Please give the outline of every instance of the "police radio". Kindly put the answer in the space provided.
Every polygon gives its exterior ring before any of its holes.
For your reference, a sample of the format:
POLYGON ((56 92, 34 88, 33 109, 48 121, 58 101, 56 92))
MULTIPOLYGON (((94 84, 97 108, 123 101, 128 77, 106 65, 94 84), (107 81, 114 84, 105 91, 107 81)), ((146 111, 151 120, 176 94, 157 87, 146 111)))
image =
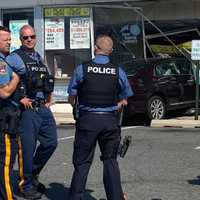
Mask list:
POLYGON ((46 75, 45 74, 44 83, 44 89, 43 87, 44 91, 44 92, 49 93, 53 92, 54 90, 54 82, 55 80, 53 75, 48 75, 50 74, 46 75))

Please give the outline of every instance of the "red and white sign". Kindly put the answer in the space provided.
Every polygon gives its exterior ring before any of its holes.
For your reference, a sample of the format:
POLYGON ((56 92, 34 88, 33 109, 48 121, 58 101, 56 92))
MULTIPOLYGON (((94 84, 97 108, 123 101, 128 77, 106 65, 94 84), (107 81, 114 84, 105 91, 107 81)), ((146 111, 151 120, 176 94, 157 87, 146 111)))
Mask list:
POLYGON ((83 49, 90 48, 90 18, 86 17, 81 17, 77 18, 71 18, 70 21, 70 49, 83 49))
POLYGON ((64 34, 64 18, 50 18, 52 19, 46 18, 45 21, 45 48, 46 50, 57 49, 65 49, 64 34))

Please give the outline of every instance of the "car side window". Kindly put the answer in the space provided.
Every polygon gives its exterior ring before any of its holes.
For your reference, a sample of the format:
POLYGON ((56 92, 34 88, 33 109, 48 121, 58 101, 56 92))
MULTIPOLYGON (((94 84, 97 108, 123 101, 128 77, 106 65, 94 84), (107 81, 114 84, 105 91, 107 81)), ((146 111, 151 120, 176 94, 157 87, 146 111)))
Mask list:
POLYGON ((179 60, 177 61, 176 62, 176 66, 177 64, 179 71, 180 69, 180 74, 183 75, 193 74, 192 73, 192 65, 190 61, 186 60, 179 60))
POLYGON ((155 72, 156 76, 160 76, 175 75, 179 75, 180 73, 180 71, 175 62, 171 61, 172 62, 167 62, 158 64, 156 67, 155 72))
POLYGON ((155 75, 158 76, 163 76, 166 70, 166 63, 160 63, 162 64, 158 64, 155 68, 155 75))

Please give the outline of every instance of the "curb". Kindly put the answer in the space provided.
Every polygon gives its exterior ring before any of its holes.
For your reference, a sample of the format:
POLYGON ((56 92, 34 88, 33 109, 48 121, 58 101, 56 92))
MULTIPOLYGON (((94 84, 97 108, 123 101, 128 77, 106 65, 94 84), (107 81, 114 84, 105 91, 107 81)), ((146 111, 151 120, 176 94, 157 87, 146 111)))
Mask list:
POLYGON ((55 113, 57 112, 53 113, 54 119, 55 117, 56 125, 59 126, 73 125, 75 124, 75 120, 73 119, 73 115, 70 113, 55 113))
POLYGON ((151 127, 156 128, 162 127, 166 127, 183 128, 200 128, 200 120, 184 119, 168 119, 166 120, 152 120, 150 128, 151 127))

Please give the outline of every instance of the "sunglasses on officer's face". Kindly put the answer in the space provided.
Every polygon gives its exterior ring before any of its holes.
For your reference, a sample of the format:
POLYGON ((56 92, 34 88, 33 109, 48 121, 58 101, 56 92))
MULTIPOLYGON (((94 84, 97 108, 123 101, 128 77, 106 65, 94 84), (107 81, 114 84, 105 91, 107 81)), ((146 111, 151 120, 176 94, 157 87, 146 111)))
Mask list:
POLYGON ((36 35, 31 35, 29 36, 22 36, 22 37, 23 40, 27 40, 28 38, 35 39, 36 37, 36 35))

